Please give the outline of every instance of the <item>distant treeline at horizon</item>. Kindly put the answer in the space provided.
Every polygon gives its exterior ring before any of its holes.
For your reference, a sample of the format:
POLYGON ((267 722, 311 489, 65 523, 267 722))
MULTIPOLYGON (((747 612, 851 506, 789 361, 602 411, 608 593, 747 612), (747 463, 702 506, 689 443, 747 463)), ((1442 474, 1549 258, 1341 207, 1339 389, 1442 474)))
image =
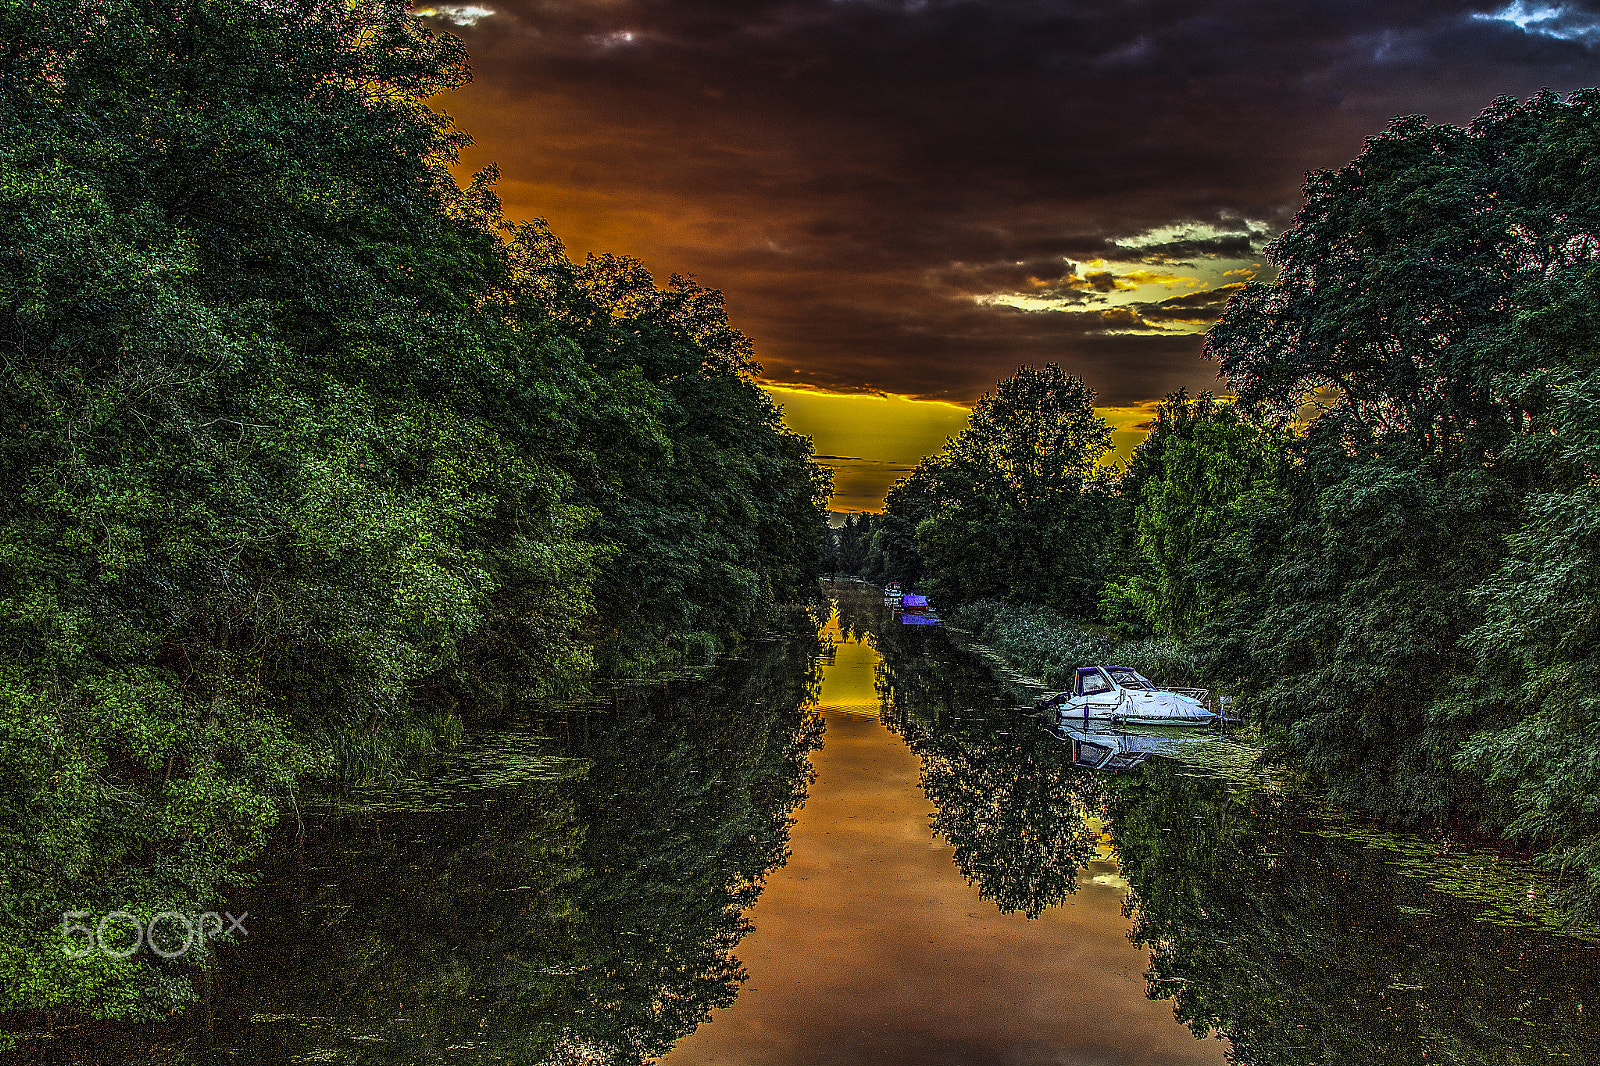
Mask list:
POLYGON ((448 170, 465 140, 424 99, 469 77, 460 41, 429 31, 399 3, 47 0, 0 9, 0 362, 6 382, 0 405, 0 638, 0 1048, 6 1017, 163 1018, 192 999, 210 941, 176 943, 242 879, 305 783, 370 780, 516 702, 578 691, 593 674, 638 676, 710 662, 793 604, 816 604, 830 479, 755 382, 751 342, 728 323, 721 295, 676 275, 660 287, 639 261, 605 255, 575 265, 543 224, 508 225, 484 172, 462 190, 448 170))
POLYGON ((1090 651, 1155 662, 1232 693, 1263 728, 1274 755, 1306 770, 1334 802, 1401 825, 1452 825, 1505 836, 1535 850, 1555 873, 1575 920, 1600 917, 1600 305, 1600 90, 1495 102, 1469 128, 1401 118, 1347 167, 1309 176, 1304 208, 1267 253, 1280 272, 1274 284, 1251 283, 1230 302, 1206 343, 1238 401, 1174 394, 1121 474, 1096 469, 1111 443, 1088 386, 1053 366, 1022 369, 976 405, 968 429, 890 490, 882 516, 853 519, 840 534, 833 564, 840 572, 923 587, 1035 669, 1059 671, 1090 651))

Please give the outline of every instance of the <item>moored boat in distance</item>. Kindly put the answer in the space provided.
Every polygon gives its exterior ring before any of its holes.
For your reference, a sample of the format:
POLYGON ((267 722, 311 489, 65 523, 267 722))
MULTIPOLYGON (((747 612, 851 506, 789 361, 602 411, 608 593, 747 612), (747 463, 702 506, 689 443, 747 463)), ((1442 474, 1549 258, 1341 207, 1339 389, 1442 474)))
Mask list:
POLYGON ((1073 719, 1104 720, 1139 725, 1167 725, 1212 724, 1220 718, 1205 705, 1208 694, 1205 689, 1183 688, 1161 688, 1130 667, 1089 666, 1077 668, 1073 690, 1043 695, 1035 703, 1042 709, 1055 707, 1062 721, 1073 719))
POLYGON ((902 589, 898 582, 891 582, 884 587, 884 605, 900 608, 902 600, 902 589))

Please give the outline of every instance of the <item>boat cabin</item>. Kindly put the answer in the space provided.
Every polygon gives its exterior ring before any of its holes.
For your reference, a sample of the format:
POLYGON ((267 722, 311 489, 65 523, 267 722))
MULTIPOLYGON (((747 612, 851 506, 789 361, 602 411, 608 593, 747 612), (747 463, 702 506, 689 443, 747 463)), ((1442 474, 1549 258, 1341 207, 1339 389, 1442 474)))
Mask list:
POLYGON ((1158 691, 1154 685, 1131 668, 1121 667, 1079 667, 1077 672, 1072 696, 1090 696, 1112 692, 1118 689, 1137 691, 1158 691))

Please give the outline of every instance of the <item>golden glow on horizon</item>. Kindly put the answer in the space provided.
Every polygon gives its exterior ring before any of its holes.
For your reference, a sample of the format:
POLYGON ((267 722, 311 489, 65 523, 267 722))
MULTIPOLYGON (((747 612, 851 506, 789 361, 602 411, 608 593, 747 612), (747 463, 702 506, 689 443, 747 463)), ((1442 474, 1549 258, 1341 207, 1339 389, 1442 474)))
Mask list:
POLYGON ((830 508, 841 511, 881 511, 884 496, 893 482, 906 475, 926 456, 937 452, 966 426, 969 409, 963 405, 890 394, 844 393, 766 384, 762 386, 782 408, 787 427, 812 438, 819 461, 835 471, 835 493, 830 508))
POLYGON ((1138 406, 1096 408, 1096 413, 1110 425, 1114 450, 1102 461, 1102 466, 1126 465, 1133 452, 1148 434, 1156 419, 1159 401, 1149 401, 1138 406))
MULTIPOLYGON (((838 511, 881 511, 884 495, 896 480, 909 474, 922 459, 943 449, 947 439, 957 435, 965 428, 970 409, 958 404, 889 394, 839 393, 763 383, 762 388, 783 407, 785 424, 792 430, 812 438, 819 461, 835 471, 835 493, 829 508, 838 511)), ((1107 456, 1104 465, 1125 464, 1155 418, 1157 401, 1135 406, 1097 408, 1097 413, 1111 425, 1114 452, 1107 456)))

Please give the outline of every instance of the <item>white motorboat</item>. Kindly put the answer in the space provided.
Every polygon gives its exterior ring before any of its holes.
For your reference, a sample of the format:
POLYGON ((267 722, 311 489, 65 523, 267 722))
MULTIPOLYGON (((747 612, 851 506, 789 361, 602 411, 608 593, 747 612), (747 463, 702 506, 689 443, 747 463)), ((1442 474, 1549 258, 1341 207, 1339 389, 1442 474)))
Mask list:
POLYGON ((1163 689, 1130 667, 1078 667, 1072 691, 1044 695, 1037 701, 1040 708, 1057 707, 1061 719, 1097 719, 1139 725, 1210 724, 1220 717, 1206 706, 1207 692, 1203 689, 1183 688, 1163 689))

